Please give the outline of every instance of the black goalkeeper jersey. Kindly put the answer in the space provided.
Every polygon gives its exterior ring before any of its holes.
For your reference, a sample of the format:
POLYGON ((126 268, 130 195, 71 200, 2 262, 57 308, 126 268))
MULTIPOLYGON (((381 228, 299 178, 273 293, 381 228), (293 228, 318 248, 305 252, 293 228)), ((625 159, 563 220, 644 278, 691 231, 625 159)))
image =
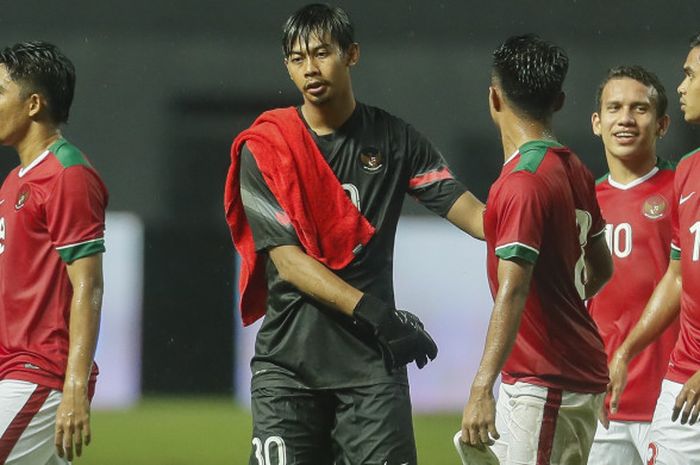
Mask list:
MULTIPOLYGON (((393 278, 393 257, 395 234, 405 193, 410 194, 438 215, 445 216, 455 201, 465 192, 465 188, 452 177, 442 156, 434 146, 411 126, 382 110, 358 102, 350 118, 332 134, 318 137, 309 129, 320 150, 351 200, 377 230, 367 245, 347 267, 334 272, 349 284, 394 305, 393 278)), ((350 318, 302 294, 292 285, 281 280, 273 262, 268 257, 266 271, 268 286, 268 298, 266 314, 256 339, 255 354, 251 363, 253 374, 253 389, 266 386, 292 386, 315 389, 352 387, 387 382, 407 383, 406 369, 401 369, 391 374, 387 372, 375 340, 359 331, 350 318)), ((267 186, 248 148, 244 146, 241 155, 241 193, 246 215, 253 233, 256 249, 261 253, 274 246, 300 244, 287 216, 267 186)), ((407 309, 418 313, 431 309, 407 309)), ((423 248, 429 244, 415 244, 423 248)))

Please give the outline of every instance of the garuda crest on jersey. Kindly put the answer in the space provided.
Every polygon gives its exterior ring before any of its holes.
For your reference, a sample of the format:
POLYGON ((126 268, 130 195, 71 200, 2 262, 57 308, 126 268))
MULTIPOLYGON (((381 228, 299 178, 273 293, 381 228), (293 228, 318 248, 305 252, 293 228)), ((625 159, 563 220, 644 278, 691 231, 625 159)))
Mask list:
POLYGON ((379 171, 384 165, 384 158, 380 151, 372 146, 367 148, 363 148, 360 152, 359 161, 364 171, 371 173, 379 171))
POLYGON ((645 217, 653 220, 657 220, 663 218, 666 214, 668 203, 662 195, 658 194, 650 197, 646 199, 643 205, 642 211, 645 217))
POLYGON ((25 186, 23 186, 19 191, 15 205, 15 210, 19 210, 23 207, 30 196, 30 191, 29 187, 25 186))

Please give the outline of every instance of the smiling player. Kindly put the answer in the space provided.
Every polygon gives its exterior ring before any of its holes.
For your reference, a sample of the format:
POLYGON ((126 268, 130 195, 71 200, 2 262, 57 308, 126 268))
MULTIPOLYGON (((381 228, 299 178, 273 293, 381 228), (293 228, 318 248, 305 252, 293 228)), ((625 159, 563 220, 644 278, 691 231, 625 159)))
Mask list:
MULTIPOLYGON (((679 337, 671 353, 668 367, 656 405, 649 434, 649 442, 645 464, 650 465, 684 465, 700 463, 700 423, 696 422, 700 414, 700 332, 698 328, 700 320, 700 179, 700 149, 696 149, 682 158, 676 169, 672 202, 672 227, 671 258, 667 271, 657 286, 639 321, 611 358, 610 367, 611 413, 622 406, 620 399, 628 379, 630 362, 648 345, 654 341, 680 315, 679 337)), ((700 33, 690 41, 690 49, 683 67, 685 77, 677 89, 685 121, 692 124, 700 124, 700 33)))
MULTIPOLYGON (((656 143, 667 131, 670 119, 666 113, 667 99, 664 87, 654 74, 639 66, 623 66, 611 69, 599 87, 596 100, 598 110, 592 114, 593 133, 602 138, 609 173, 598 181, 595 191, 606 223, 606 237, 614 262, 614 277, 589 303, 589 310, 599 329, 609 358, 636 324, 651 294, 667 268, 672 231, 671 216, 675 165, 656 156, 656 143)), ((649 345, 631 365, 627 389, 620 400, 618 410, 606 419, 607 405, 597 429, 588 463, 592 465, 641 465, 647 449, 649 431, 654 409, 670 354, 678 336, 678 323, 676 320, 654 343, 649 345)))

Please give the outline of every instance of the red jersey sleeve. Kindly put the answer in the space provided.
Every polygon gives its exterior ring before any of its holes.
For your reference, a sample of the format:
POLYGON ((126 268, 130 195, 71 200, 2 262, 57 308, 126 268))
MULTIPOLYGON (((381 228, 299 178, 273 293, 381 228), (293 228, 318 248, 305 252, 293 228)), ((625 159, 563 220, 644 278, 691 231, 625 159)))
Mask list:
POLYGON ((80 258, 104 252, 105 209, 107 204, 107 192, 102 182, 94 171, 84 166, 80 165, 66 168, 59 176, 45 204, 48 231, 53 245, 63 260, 68 263, 80 258))
POLYGON ((510 175, 498 196, 497 208, 497 218, 495 248, 495 253, 499 258, 508 260, 515 258, 519 258, 534 264, 539 256, 547 209, 546 201, 541 189, 539 182, 533 175, 525 171, 520 171, 510 175))

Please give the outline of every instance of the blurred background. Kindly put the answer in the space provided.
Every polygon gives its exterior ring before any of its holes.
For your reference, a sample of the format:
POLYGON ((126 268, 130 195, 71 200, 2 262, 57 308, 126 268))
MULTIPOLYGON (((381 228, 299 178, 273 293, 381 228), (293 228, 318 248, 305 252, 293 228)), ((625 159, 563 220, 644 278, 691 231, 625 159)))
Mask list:
MULTIPOLYGON (((78 77, 75 101, 64 135, 89 155, 110 190, 105 316, 98 358, 103 367, 95 408, 95 443, 78 463, 181 464, 246 463, 251 426, 246 408, 249 347, 256 328, 241 328, 234 306, 235 259, 221 203, 232 138, 266 108, 300 103, 283 66, 280 44, 282 22, 303 3, 284 0, 188 1, 159 0, 107 2, 23 0, 0 2, 0 45, 39 39, 56 43, 74 61, 78 77)), ((600 141, 591 134, 590 121, 597 84, 611 65, 640 64, 657 73, 668 90, 672 123, 668 136, 660 143, 659 155, 675 160, 700 144, 700 133, 683 122, 676 95, 690 36, 700 31, 700 7, 695 0, 660 2, 647 0, 608 2, 556 1, 366 1, 337 1, 353 17, 362 58, 352 73, 357 100, 384 108, 410 122, 439 146, 455 174, 483 201, 502 164, 500 142, 490 120, 486 101, 491 51, 510 34, 535 32, 567 49, 571 62, 566 88, 567 102, 554 123, 560 140, 574 149, 598 177, 606 171, 600 141)), ((456 463, 448 440, 459 425, 459 411, 480 354, 490 302, 485 286, 482 246, 431 217, 412 200, 407 200, 397 247, 396 277, 398 303, 417 312, 436 333, 442 349, 434 370, 411 374, 417 412, 417 433, 422 463, 456 463)), ((12 150, 1 148, 0 169, 3 176, 19 162, 12 150)))

